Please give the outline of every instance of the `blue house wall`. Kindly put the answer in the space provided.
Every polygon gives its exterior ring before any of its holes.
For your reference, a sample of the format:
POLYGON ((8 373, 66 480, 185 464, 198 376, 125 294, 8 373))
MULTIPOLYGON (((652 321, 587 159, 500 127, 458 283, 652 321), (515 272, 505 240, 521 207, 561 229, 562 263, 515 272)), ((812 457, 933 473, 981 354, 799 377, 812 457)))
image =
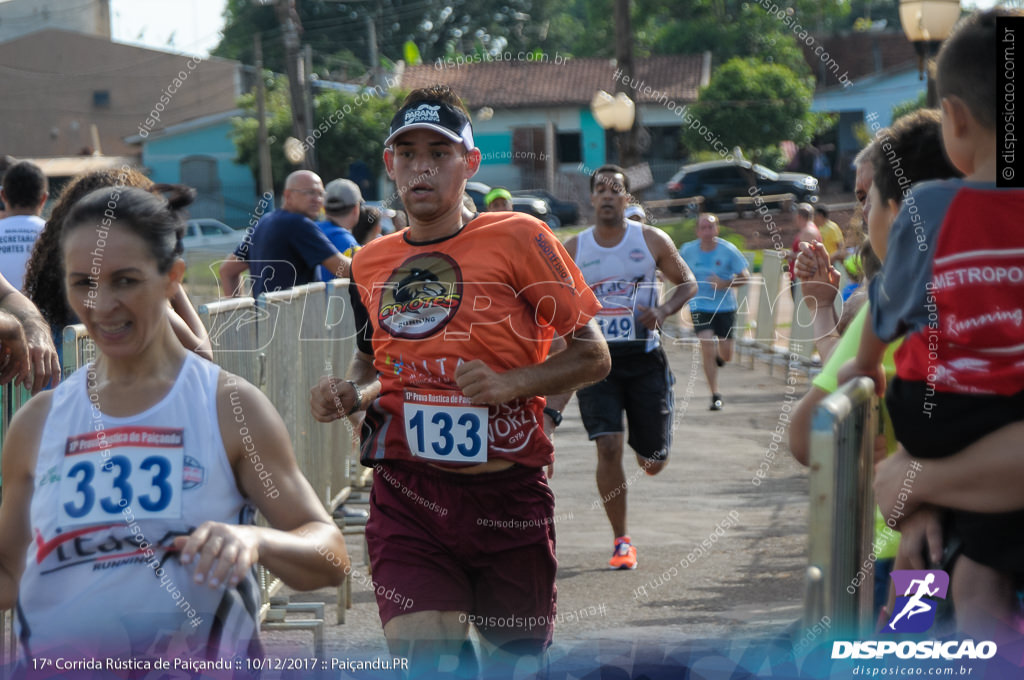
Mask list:
MULTIPOLYGON (((555 123, 558 132, 580 132, 580 138, 583 169, 596 169, 606 162, 605 132, 596 121, 588 108, 565 107, 560 109, 500 111, 490 120, 475 123, 474 140, 482 155, 481 169, 474 179, 494 185, 508 186, 513 189, 520 188, 520 169, 514 162, 514 128, 542 128, 549 120, 555 123)), ((583 171, 579 162, 558 164, 558 173, 579 174, 583 171)))
POLYGON ((837 145, 837 156, 841 173, 848 174, 852 171, 848 166, 863 144, 856 134, 861 125, 869 136, 882 127, 890 125, 892 121, 892 109, 897 105, 917 98, 926 88, 926 81, 919 80, 917 68, 909 68, 902 71, 858 80, 848 87, 835 87, 815 93, 811 110, 817 112, 839 113, 837 145))
POLYGON ((163 135, 143 141, 142 161, 154 182, 178 183, 182 181, 181 167, 182 161, 191 158, 209 158, 215 161, 216 177, 220 187, 221 199, 200 201, 190 211, 191 217, 211 217, 219 219, 233 227, 243 227, 247 225, 258 200, 256 187, 250 168, 235 162, 236 150, 228 135, 231 129, 230 121, 226 119, 204 127, 163 135))
POLYGON ((607 153, 605 141, 606 137, 604 129, 599 125, 589 109, 580 109, 580 127, 582 139, 582 161, 585 168, 591 168, 595 170, 603 165, 606 161, 607 153))

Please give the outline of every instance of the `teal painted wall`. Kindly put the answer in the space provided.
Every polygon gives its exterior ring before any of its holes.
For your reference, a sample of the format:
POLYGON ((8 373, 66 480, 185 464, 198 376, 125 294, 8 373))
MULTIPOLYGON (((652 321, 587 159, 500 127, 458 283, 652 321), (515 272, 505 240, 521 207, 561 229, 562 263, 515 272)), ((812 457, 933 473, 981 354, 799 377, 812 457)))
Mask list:
POLYGON ((580 109, 580 127, 582 134, 582 148, 583 164, 588 171, 583 174, 589 175, 606 162, 606 155, 605 132, 594 118, 589 108, 580 109))
POLYGON ((223 215, 195 215, 215 217, 234 227, 242 227, 248 224, 250 214, 255 210, 258 200, 255 183, 249 168, 235 162, 236 150, 228 135, 232 126, 229 121, 223 121, 206 127, 143 142, 143 163, 150 171, 150 177, 155 182, 177 183, 181 181, 181 161, 191 156, 204 156, 214 158, 217 162, 217 173, 221 186, 223 215))
POLYGON ((482 162, 489 165, 506 164, 512 164, 512 133, 486 133, 474 135, 474 140, 482 155, 482 162))

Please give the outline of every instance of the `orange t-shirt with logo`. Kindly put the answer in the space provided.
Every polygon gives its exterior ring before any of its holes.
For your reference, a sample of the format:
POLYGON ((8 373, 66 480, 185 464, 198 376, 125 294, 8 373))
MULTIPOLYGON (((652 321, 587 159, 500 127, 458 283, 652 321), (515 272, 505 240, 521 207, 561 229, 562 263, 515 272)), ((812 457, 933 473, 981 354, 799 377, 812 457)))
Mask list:
POLYGON ((496 459, 508 459, 527 466, 544 466, 552 461, 553 446, 542 429, 542 395, 490 407, 472 405, 455 383, 454 372, 462 363, 479 358, 498 373, 544 361, 554 336, 572 333, 591 319, 600 306, 563 246, 540 220, 513 213, 480 214, 451 237, 427 243, 408 242, 405 231, 375 240, 356 253, 352 267, 352 293, 361 350, 372 354, 382 385, 381 395, 367 410, 362 437, 362 462, 368 466, 381 459, 421 460, 437 464, 470 465, 496 459))

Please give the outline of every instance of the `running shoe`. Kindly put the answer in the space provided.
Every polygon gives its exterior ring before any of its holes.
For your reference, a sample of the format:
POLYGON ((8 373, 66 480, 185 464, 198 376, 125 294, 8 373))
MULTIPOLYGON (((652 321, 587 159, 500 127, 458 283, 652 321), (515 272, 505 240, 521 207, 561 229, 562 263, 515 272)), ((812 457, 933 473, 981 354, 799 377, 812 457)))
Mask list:
POLYGON ((609 569, 637 569, 637 551, 635 547, 631 545, 629 536, 623 536, 615 539, 615 546, 612 557, 609 562, 609 569))
POLYGON ((726 361, 720 356, 716 354, 715 361, 717 366, 719 367, 723 367, 726 363, 726 361))
POLYGON ((720 394, 712 394, 711 404, 709 410, 713 411, 717 411, 722 410, 723 406, 722 398, 720 394))

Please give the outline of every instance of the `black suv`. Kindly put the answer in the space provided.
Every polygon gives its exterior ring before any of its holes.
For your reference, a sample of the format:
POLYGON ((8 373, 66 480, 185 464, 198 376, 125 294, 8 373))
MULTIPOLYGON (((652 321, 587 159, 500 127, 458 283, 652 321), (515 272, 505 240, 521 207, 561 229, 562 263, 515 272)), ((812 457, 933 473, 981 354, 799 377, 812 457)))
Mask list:
POLYGON ((559 199, 548 191, 541 189, 534 189, 532 190, 519 190, 511 192, 514 198, 516 197, 539 198, 545 200, 548 204, 552 213, 560 220, 562 226, 575 225, 579 219, 579 210, 578 205, 574 202, 559 199))
MULTIPOLYGON (((798 202, 816 202, 818 193, 818 180, 812 176, 802 173, 788 172, 778 173, 763 166, 745 161, 731 161, 724 160, 697 163, 683 166, 669 181, 666 186, 669 197, 674 199, 700 196, 704 198, 703 209, 709 211, 734 211, 733 199, 739 197, 750 197, 753 186, 759 189, 761 195, 793 194, 798 202)), ((676 213, 685 210, 687 206, 674 206, 670 209, 676 213)))
MULTIPOLYGON (((546 200, 538 196, 521 196, 513 195, 512 200, 513 210, 531 215, 545 222, 550 228, 555 229, 561 227, 562 223, 552 211, 546 200)), ((465 191, 472 199, 478 211, 482 212, 486 210, 484 199, 487 193, 491 190, 490 186, 481 182, 470 181, 466 183, 465 191)))

